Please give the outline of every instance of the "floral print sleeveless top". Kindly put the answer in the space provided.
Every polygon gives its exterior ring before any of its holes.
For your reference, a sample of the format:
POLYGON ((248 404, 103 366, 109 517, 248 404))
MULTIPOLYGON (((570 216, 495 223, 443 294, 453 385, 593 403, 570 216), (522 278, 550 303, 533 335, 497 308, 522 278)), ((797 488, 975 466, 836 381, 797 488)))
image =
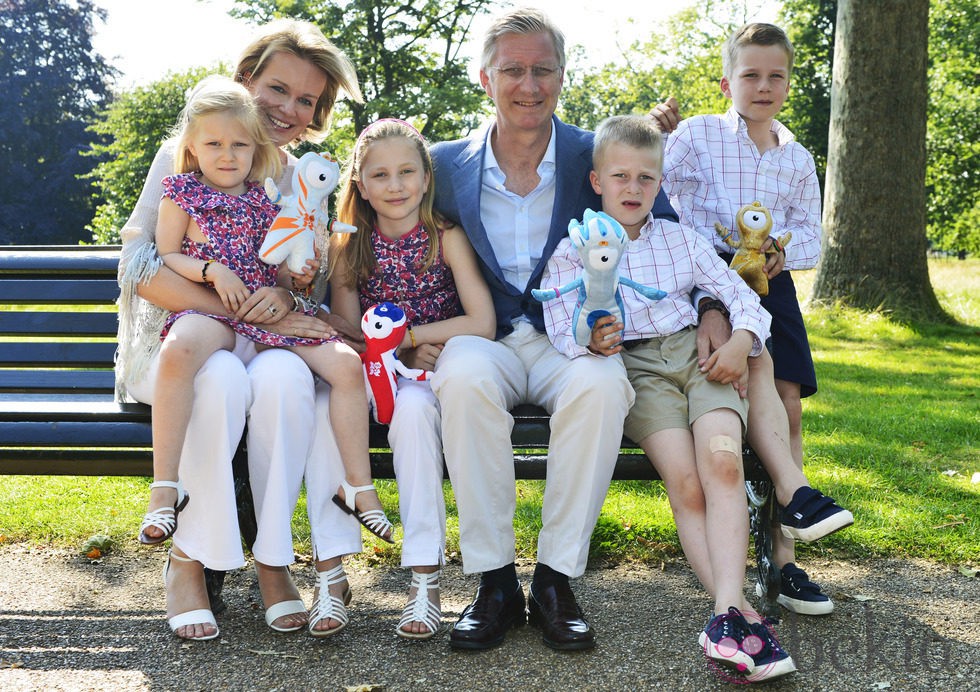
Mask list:
POLYGON ((359 286, 361 312, 380 302, 391 302, 404 309, 409 324, 420 325, 452 318, 461 314, 462 310, 451 269, 445 262, 442 253, 442 231, 438 231, 440 238, 440 250, 431 267, 423 273, 419 273, 428 251, 428 233, 420 223, 411 231, 398 239, 387 238, 376 229, 372 231, 371 241, 376 263, 374 274, 359 286))

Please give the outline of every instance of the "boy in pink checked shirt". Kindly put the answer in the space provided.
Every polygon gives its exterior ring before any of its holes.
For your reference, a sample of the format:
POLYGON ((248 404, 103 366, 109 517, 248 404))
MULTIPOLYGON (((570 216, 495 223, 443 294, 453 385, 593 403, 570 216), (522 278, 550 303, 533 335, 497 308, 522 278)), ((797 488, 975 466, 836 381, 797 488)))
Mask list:
MULTIPOLYGON (((816 393, 817 383, 806 331, 790 270, 814 268, 819 256, 821 239, 821 198, 813 157, 775 117, 788 97, 794 49, 783 29, 770 24, 754 23, 743 26, 730 36, 722 50, 723 76, 719 86, 733 104, 724 115, 695 116, 682 121, 666 142, 663 186, 682 222, 708 240, 727 264, 732 252, 715 231, 715 222, 736 230, 735 215, 742 206, 758 201, 770 210, 773 220, 772 239, 792 231, 792 242, 769 255, 765 268, 769 281, 769 293, 761 303, 771 315, 771 359, 767 354, 750 363, 748 393, 751 408, 748 439, 762 460, 782 454, 787 443, 797 468, 803 471, 802 398, 816 393)), ((853 522, 852 516, 809 487, 794 494, 777 487, 783 529, 774 533, 774 559, 781 572, 780 604, 798 614, 821 615, 832 612, 834 604, 795 562, 794 540, 810 541, 853 522), (821 524, 824 528, 815 532, 812 524, 821 524)), ((712 348, 725 341, 727 329, 713 329, 725 321, 709 311, 720 306, 699 293, 695 298, 706 317, 700 330, 709 334, 712 348)), ((770 249, 771 239, 762 247, 770 249)))
MULTIPOLYGON (((576 345, 572 320, 575 304, 574 292, 544 303, 546 330, 556 348, 570 358, 621 356, 637 399, 626 420, 625 433, 639 444, 662 477, 674 512, 681 544, 700 581, 714 598, 713 615, 699 636, 699 644, 712 664, 726 668, 754 683, 795 672, 794 660, 780 646, 771 627, 754 612, 743 595, 749 529, 741 455, 741 439, 747 420, 747 404, 732 385, 746 371, 748 358, 763 352, 771 320, 754 292, 717 256, 709 242, 674 222, 654 218, 650 213, 660 185, 663 149, 661 135, 652 120, 637 116, 618 116, 600 123, 595 136, 591 184, 602 199, 604 212, 623 226, 630 239, 619 265, 619 273, 639 283, 666 291, 667 297, 653 303, 628 288, 621 288, 626 327, 609 315, 594 322, 588 347, 576 345), (698 315, 689 297, 696 285, 722 301, 729 312, 734 329, 731 338, 700 367, 695 336, 698 315)), ((557 246, 540 285, 543 290, 559 288, 582 274, 582 262, 567 238, 557 246)))

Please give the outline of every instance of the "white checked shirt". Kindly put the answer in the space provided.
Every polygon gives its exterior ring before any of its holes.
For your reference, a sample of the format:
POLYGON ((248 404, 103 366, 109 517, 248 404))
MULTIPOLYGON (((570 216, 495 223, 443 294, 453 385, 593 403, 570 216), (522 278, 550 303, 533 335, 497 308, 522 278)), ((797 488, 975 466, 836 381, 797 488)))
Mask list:
POLYGON ((769 209, 773 220, 772 237, 778 237, 791 230, 793 237, 786 249, 785 270, 812 269, 819 258, 821 238, 821 196, 813 158, 785 126, 774 119, 771 130, 777 137, 778 145, 762 154, 748 135, 746 124, 732 107, 725 115, 697 116, 685 119, 666 140, 663 186, 682 223, 711 241, 718 252, 734 252, 715 232, 714 223, 718 221, 737 235, 736 213, 741 207, 757 201, 769 209))
MULTIPOLYGON (((751 356, 759 355, 769 334, 771 316, 761 306, 759 298, 735 272, 729 269, 706 240, 675 222, 650 216, 637 239, 629 242, 619 265, 619 274, 642 284, 664 290, 668 295, 660 301, 650 301, 628 287, 620 286, 626 317, 624 340, 666 336, 698 323, 697 312, 690 300, 691 289, 698 286, 723 302, 730 312, 733 329, 746 329, 755 336, 751 356)), ((587 349, 575 343, 572 319, 577 293, 571 292, 543 304, 548 336, 559 351, 571 358, 589 353, 587 349)), ((561 287, 581 275, 583 270, 578 254, 567 237, 559 243, 547 266, 541 284, 542 289, 561 287)))

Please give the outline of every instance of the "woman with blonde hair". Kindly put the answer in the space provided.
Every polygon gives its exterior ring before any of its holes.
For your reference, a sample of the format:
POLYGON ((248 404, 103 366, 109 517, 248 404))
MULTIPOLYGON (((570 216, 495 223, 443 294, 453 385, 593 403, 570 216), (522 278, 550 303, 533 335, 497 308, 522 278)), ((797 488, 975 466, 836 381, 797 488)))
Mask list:
MULTIPOLYGON (((280 348, 257 353, 247 344, 240 354, 221 350, 209 357, 194 379, 195 390, 206 393, 194 402, 180 459, 179 474, 185 490, 203 501, 188 503, 173 534, 172 559, 166 576, 168 621, 176 636, 187 639, 208 639, 219 633, 205 591, 204 567, 223 572, 243 566, 231 462, 248 419, 248 460, 258 531, 252 549, 268 625, 279 632, 305 628, 309 616, 287 569, 294 559, 290 522, 304 477, 308 491, 308 507, 318 572, 334 570, 330 596, 349 602, 350 594, 340 557, 361 550, 360 527, 330 501, 344 474, 330 426, 315 424, 328 418, 328 386, 314 384, 313 375, 298 355, 280 348)), ((325 338, 338 333, 328 323, 305 314, 304 296, 278 287, 259 288, 234 313, 225 308, 217 294, 204 284, 188 280, 162 265, 154 238, 163 179, 174 172, 174 143, 166 141, 155 158, 136 206, 124 228, 119 274, 121 287, 117 395, 122 400, 152 401, 160 347, 159 332, 170 313, 190 309, 235 318, 290 337, 325 338)), ((284 147, 303 141, 320 141, 326 133, 335 102, 343 91, 351 100, 362 101, 355 70, 346 56, 311 23, 284 19, 265 25, 242 53, 233 77, 248 88, 259 106, 265 128, 277 146, 283 170, 276 183, 288 195, 295 159, 284 147)), ((317 627, 323 630, 340 627, 343 623, 327 616, 317 627)))

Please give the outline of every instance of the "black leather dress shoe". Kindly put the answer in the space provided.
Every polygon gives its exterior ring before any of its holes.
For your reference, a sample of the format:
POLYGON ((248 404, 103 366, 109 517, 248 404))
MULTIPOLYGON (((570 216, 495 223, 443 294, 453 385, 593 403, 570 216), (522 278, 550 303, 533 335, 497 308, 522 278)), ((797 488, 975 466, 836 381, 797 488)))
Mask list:
POLYGON ((551 648, 561 650, 579 650, 593 648, 595 644, 595 633, 585 618, 568 583, 564 582, 546 587, 537 593, 529 590, 529 623, 541 629, 544 643, 551 648))
POLYGON ((510 628, 523 626, 526 621, 526 602, 523 590, 519 584, 515 593, 507 595, 501 589, 481 584, 477 591, 475 600, 465 608, 459 619, 450 632, 450 644, 452 648, 467 649, 488 649, 501 644, 510 628))

